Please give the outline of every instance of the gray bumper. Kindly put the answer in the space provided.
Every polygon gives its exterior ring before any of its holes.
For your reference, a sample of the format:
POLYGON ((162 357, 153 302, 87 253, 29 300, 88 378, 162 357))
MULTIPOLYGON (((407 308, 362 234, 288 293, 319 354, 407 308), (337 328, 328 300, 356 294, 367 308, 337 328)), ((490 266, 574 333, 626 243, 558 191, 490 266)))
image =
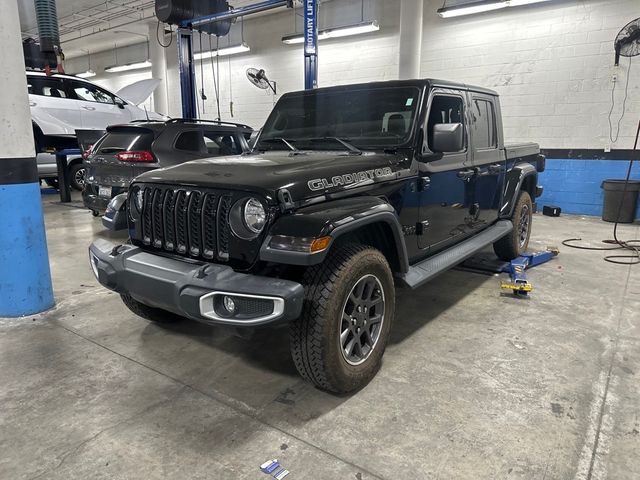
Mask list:
POLYGON ((99 281, 102 285, 119 293, 126 293, 145 305, 163 309, 207 324, 223 324, 235 326, 255 326, 286 322, 296 319, 302 311, 304 290, 301 284, 289 280, 239 273, 224 265, 184 261, 153 254, 131 245, 117 245, 99 238, 89 248, 92 266, 99 281), (245 302, 260 302, 263 308, 269 301, 273 303, 271 310, 256 314, 255 310, 247 309, 251 314, 235 316, 219 315, 218 300, 225 296, 231 296, 241 305, 245 302))

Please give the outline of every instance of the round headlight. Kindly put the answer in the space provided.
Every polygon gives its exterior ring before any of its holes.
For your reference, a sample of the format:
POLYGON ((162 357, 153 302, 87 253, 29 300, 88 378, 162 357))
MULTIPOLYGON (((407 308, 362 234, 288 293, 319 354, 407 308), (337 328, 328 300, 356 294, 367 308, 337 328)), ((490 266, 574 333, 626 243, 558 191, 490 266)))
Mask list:
POLYGON ((251 198, 245 202, 243 213, 243 217, 246 227, 252 232, 257 234, 261 232, 265 225, 266 221, 266 212, 261 202, 255 198, 251 198))

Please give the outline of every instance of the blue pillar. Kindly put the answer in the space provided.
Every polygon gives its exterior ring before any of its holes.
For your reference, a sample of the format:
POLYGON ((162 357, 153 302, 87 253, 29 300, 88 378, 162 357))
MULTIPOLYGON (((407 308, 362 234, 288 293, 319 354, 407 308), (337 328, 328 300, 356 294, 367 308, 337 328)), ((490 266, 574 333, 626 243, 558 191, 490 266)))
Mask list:
POLYGON ((317 21, 318 15, 318 7, 317 0, 305 0, 304 7, 304 59, 305 81, 305 90, 317 88, 318 84, 318 26, 317 21))
POLYGON ((2 141, 0 152, 0 317, 17 317, 44 311, 54 304, 39 185, 26 80, 24 75, 25 67, 21 43, 17 0, 3 1, 3 14, 0 18, 0 66, 0 84, 9 95, 0 95, 0 111, 6 121, 0 122, 0 137, 2 141))

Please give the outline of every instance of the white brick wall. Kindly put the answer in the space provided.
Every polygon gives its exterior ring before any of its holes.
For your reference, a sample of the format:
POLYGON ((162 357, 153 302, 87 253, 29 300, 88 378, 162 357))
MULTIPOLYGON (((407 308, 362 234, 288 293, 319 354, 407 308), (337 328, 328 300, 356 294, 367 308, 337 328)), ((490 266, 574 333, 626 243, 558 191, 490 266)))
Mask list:
MULTIPOLYGON (((545 148, 602 148, 610 143, 607 116, 610 109, 614 53, 613 40, 620 29, 627 23, 640 15, 640 0, 559 0, 531 6, 505 9, 480 15, 442 19, 433 13, 442 5, 442 0, 428 0, 426 5, 421 75, 466 82, 493 88, 501 94, 506 137, 508 141, 537 141, 545 148)), ((636 57, 632 67, 626 116, 621 124, 620 138, 613 148, 631 148, 640 109, 640 57, 636 57)), ((622 59, 616 89, 616 105, 613 117, 614 127, 621 112, 628 59, 622 59)))
MULTIPOLYGON (((614 53, 613 40, 620 28, 640 14, 640 0, 555 0, 536 5, 505 9, 480 15, 443 19, 435 14, 443 0, 425 0, 425 11, 421 71, 422 76, 453 80, 494 88, 501 94, 507 141, 537 141, 545 148, 603 148, 610 143, 607 116, 610 109, 614 53)), ((283 11, 275 14, 248 18, 245 22, 244 36, 251 49, 250 53, 221 59, 220 67, 222 119, 247 123, 257 128, 262 125, 273 105, 273 96, 252 86, 246 79, 245 70, 250 67, 264 68, 271 79, 278 81, 278 94, 303 88, 303 47, 282 44, 281 37, 297 28, 301 32, 301 18, 294 19, 293 11, 283 11), (234 102, 234 118, 230 114, 230 100, 234 102)), ((393 79, 397 77, 400 0, 365 0, 364 19, 378 19, 382 30, 371 34, 320 42, 319 71, 319 86, 393 79)), ((636 57, 632 68, 627 113, 622 123, 620 139, 612 148, 631 148, 640 111, 640 57, 636 57)), ((360 0, 334 0, 321 5, 321 27, 360 22, 360 0)), ((175 50, 173 46, 167 54, 169 66, 168 83, 170 115, 180 115, 180 94, 175 50)), ((206 60, 204 69, 206 100, 203 118, 216 117, 211 66, 206 60)), ((619 69, 613 122, 615 127, 621 111, 628 60, 623 58, 619 69)), ((114 89, 151 73, 142 73, 117 76, 100 75, 96 81, 114 89)), ((91 57, 94 68, 97 72, 113 62, 113 52, 105 52, 91 57)), ((71 59, 67 65, 69 71, 86 70, 86 59, 71 59)), ((240 43, 240 23, 232 28, 231 43, 240 43)), ((119 60, 124 55, 136 57, 135 52, 127 50, 119 51, 119 60)), ((139 44, 137 57, 146 55, 146 45, 139 44)), ((222 38, 221 45, 230 40, 222 38)))

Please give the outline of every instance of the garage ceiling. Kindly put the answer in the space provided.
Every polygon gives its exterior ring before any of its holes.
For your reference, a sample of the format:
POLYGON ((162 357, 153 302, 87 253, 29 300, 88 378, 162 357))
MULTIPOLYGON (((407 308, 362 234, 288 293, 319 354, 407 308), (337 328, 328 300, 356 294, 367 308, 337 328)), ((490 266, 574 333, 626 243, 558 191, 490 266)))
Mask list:
MULTIPOLYGON (((61 42, 67 58, 84 55, 87 51, 96 52, 111 48, 115 45, 124 46, 141 42, 141 35, 147 36, 148 30, 147 24, 156 21, 154 10, 155 0, 57 0, 57 7, 61 42)), ((21 27, 23 38, 30 37, 37 38, 37 24, 33 0, 19 0, 21 27)), ((256 3, 256 0, 235 0, 230 3, 235 7, 240 7, 256 3)))

